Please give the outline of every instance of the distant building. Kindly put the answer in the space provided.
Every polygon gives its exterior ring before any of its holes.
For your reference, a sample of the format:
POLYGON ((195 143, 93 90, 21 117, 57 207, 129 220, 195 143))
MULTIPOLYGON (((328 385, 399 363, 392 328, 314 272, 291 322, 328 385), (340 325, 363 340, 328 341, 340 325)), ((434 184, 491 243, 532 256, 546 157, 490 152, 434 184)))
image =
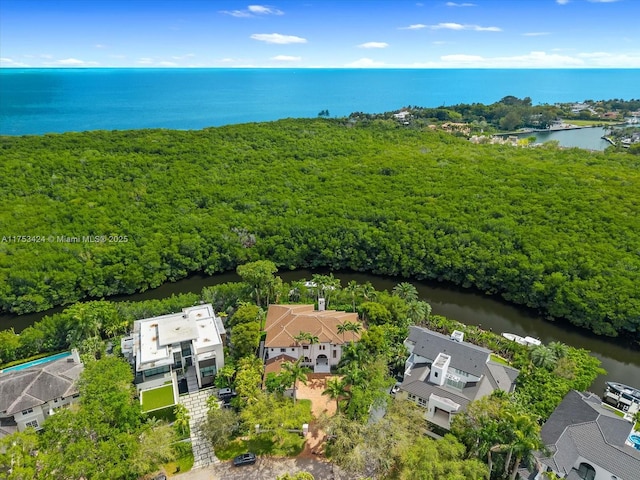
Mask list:
MULTIPOLYGON (((536 455, 539 465, 539 470, 535 479, 542 480, 544 472, 553 472, 562 478, 592 480, 637 480, 640 476, 640 451, 632 447, 631 440, 633 423, 618 416, 612 411, 603 407, 600 398, 593 394, 570 391, 542 427, 541 436, 550 456, 540 453, 536 455)), ((640 442, 640 431, 636 437, 640 442)))
POLYGON ((64 358, 48 361, 27 368, 9 369, 0 374, 0 437, 31 427, 40 430, 45 419, 54 414, 56 410, 76 401, 79 397, 76 381, 84 368, 75 349, 72 354, 64 358))
POLYGON ((324 300, 320 299, 320 310, 314 310, 314 305, 269 305, 265 326, 266 335, 265 342, 265 359, 268 365, 273 363, 272 358, 286 355, 287 359, 294 361, 302 357, 302 364, 313 368, 315 373, 329 373, 332 366, 337 366, 341 359, 343 346, 350 341, 356 341, 360 339, 360 333, 347 332, 343 334, 338 333, 338 325, 347 322, 359 323, 357 313, 350 313, 332 310, 324 310, 324 300), (306 332, 318 338, 318 343, 310 345, 304 343, 300 344, 294 338, 302 333, 306 332))
POLYGON ((134 321, 133 335, 122 339, 122 350, 134 367, 135 381, 139 390, 152 388, 171 382, 177 387, 178 376, 186 379, 189 392, 212 385, 217 372, 224 366, 223 344, 225 337, 225 330, 221 319, 216 317, 211 304, 205 304, 183 309, 182 313, 176 313, 134 321))
POLYGON ((426 409, 425 418, 432 423, 448 430, 455 415, 463 411, 470 402, 491 394, 494 390, 513 391, 519 371, 515 369, 490 360, 491 351, 464 341, 464 332, 454 331, 450 337, 421 327, 411 326, 408 337, 404 343, 410 353, 406 366, 403 380, 395 397, 409 399, 426 409))

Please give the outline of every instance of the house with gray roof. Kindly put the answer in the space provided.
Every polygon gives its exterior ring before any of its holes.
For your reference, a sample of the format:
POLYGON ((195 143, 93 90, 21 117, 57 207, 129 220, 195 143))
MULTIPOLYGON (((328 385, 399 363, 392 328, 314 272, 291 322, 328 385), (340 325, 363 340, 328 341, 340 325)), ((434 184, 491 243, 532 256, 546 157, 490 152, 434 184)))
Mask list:
POLYGON ((601 399, 594 394, 571 391, 565 397, 541 429, 541 437, 547 449, 546 453, 537 453, 539 469, 536 479, 543 480, 543 472, 553 472, 562 478, 573 480, 636 480, 640 478, 640 451, 632 447, 629 438, 632 432, 633 423, 618 416, 610 410, 602 406, 601 399))
POLYGON ((470 402, 491 394, 494 390, 513 391, 519 370, 490 360, 491 351, 465 341, 463 332, 455 331, 449 336, 422 327, 412 326, 408 336, 404 343, 410 354, 406 362, 404 377, 396 397, 411 400, 426 409, 425 418, 430 422, 446 429, 450 429, 451 422, 455 415, 463 411, 470 402))
POLYGON ((76 381, 84 368, 77 351, 74 350, 71 355, 51 361, 42 360, 40 364, 25 368, 15 367, 11 369, 7 369, 0 374, 0 437, 32 427, 39 431, 46 418, 54 414, 56 410, 76 401, 79 397, 76 381))

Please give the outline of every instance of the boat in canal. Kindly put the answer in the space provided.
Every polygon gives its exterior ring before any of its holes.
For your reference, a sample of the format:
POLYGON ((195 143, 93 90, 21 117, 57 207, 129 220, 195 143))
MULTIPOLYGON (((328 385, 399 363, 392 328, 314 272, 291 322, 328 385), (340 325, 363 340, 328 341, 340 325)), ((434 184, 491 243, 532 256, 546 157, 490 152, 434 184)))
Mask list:
POLYGON ((522 345, 531 346, 536 346, 541 345, 541 341, 533 337, 528 336, 524 337, 514 334, 510 333, 502 333, 502 336, 507 339, 513 341, 522 345))
POLYGON ((633 413, 640 410, 640 390, 621 383, 613 382, 606 382, 606 388, 603 397, 604 402, 624 412, 628 412, 633 413))

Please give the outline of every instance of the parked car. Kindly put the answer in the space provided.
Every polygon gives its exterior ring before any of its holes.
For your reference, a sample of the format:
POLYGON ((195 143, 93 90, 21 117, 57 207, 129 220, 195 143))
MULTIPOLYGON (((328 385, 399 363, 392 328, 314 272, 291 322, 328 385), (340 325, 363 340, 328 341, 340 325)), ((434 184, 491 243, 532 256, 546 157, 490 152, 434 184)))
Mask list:
POLYGON ((237 466, 250 465, 255 464, 256 460, 256 455, 253 453, 249 452, 249 453, 242 454, 237 456, 233 459, 233 463, 237 468, 237 466))
POLYGON ((218 390, 218 396, 219 398, 230 397, 236 396, 236 392, 234 391, 230 388, 223 388, 218 390))
POLYGON ((392 387, 389 394, 394 395, 399 391, 401 383, 400 382, 396 382, 392 387))

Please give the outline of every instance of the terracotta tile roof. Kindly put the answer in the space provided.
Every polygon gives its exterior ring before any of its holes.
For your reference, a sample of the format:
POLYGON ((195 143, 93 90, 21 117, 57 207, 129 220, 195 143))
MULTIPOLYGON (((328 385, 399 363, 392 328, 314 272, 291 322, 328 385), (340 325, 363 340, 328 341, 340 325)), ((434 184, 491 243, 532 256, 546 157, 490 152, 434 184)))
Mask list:
POLYGON ((332 310, 316 311, 313 305, 270 305, 267 315, 265 327, 266 335, 265 346, 271 348, 278 347, 282 348, 298 346, 293 338, 302 332, 306 332, 318 337, 320 343, 328 343, 340 345, 352 340, 360 340, 360 333, 345 332, 344 338, 337 330, 338 326, 344 322, 359 322, 357 313, 350 313, 332 310))
POLYGON ((266 379, 267 374, 272 373, 280 373, 282 364, 288 362, 294 362, 298 359, 285 354, 280 354, 280 355, 268 359, 265 363, 264 375, 266 379))

